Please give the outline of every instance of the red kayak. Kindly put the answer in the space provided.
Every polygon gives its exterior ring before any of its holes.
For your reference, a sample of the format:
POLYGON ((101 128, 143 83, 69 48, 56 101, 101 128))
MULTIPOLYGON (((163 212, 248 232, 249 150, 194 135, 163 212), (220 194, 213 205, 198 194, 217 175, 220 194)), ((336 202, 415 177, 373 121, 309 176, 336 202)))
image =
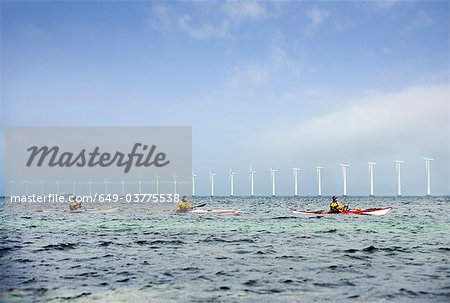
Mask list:
POLYGON ((324 215, 344 214, 361 215, 366 215, 379 216, 387 214, 391 209, 392 211, 392 207, 387 207, 385 208, 379 208, 359 209, 355 209, 343 210, 342 212, 338 213, 334 213, 327 211, 318 211, 302 210, 292 209, 292 213, 296 214, 317 215, 321 216, 324 215))

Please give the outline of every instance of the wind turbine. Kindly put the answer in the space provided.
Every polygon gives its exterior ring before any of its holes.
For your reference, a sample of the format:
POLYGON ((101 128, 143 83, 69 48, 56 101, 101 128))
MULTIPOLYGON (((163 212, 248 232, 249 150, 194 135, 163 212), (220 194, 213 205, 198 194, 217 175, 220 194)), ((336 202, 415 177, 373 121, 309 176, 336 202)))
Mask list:
MULTIPOLYGON (((90 178, 89 183, 89 195, 92 196, 92 180, 93 182, 92 178, 90 178)), ((58 183, 58 194, 59 192, 59 181, 58 183)))
POLYGON ((13 196, 13 184, 14 182, 10 180, 10 197, 13 196))
POLYGON ((122 196, 126 195, 124 194, 125 192, 125 180, 126 179, 122 178, 122 196))
POLYGON ((106 177, 104 180, 105 186, 105 193, 107 196, 108 192, 108 185, 106 177))
POLYGON ((235 171, 234 173, 230 167, 229 175, 230 181, 230 196, 234 196, 234 179, 235 171))
POLYGON ((298 168, 293 168, 294 185, 294 196, 297 197, 298 195, 298 172, 301 170, 298 168))
POLYGON ((72 182, 72 194, 75 194, 76 188, 76 182, 74 179, 72 182))
POLYGON ((271 174, 272 186, 272 196, 275 196, 276 195, 275 180, 275 173, 279 170, 276 170, 272 168, 270 170, 271 174))
POLYGON ((251 194, 250 194, 253 198, 254 194, 254 174, 256 173, 252 168, 250 165, 250 170, 249 172, 250 176, 251 190, 251 194))
POLYGON ((41 196, 44 196, 44 181, 42 180, 40 181, 41 185, 41 196))
POLYGON ((140 174, 140 173, 139 171, 138 179, 139 191, 139 195, 143 194, 142 193, 142 178, 140 174))
POLYGON ((427 179, 427 196, 431 196, 431 161, 435 160, 434 159, 425 157, 422 158, 425 160, 426 169, 427 179))
POLYGON ((318 195, 319 197, 322 196, 322 187, 321 170, 325 167, 318 166, 317 165, 316 170, 318 185, 318 195))
POLYGON ((60 183, 59 179, 56 180, 57 186, 57 194, 59 197, 60 191, 60 183))
POLYGON ((346 164, 340 164, 342 170, 343 184, 343 196, 346 197, 347 195, 347 168, 350 166, 346 164))
POLYGON ((159 177, 156 173, 155 175, 156 183, 156 193, 159 197, 159 183, 160 175, 159 177))
POLYGON ((401 186, 401 165, 405 162, 400 160, 395 160, 396 165, 397 183, 397 196, 401 196, 402 195, 401 186))
POLYGON ((211 191, 211 197, 215 196, 214 195, 214 177, 216 174, 210 170, 209 175, 210 175, 211 191))
POLYGON ((28 196, 28 180, 25 180, 25 186, 26 196, 28 196))
POLYGON ((177 180, 178 176, 174 175, 173 174, 173 178, 174 182, 173 180, 174 184, 173 182, 174 186, 174 195, 178 194, 177 193, 177 180))
POLYGON ((195 196, 196 195, 195 190, 195 177, 197 176, 193 171, 192 173, 192 196, 195 196))
POLYGON ((373 162, 368 162, 369 170, 369 181, 370 189, 369 196, 374 196, 374 166, 377 164, 373 162))

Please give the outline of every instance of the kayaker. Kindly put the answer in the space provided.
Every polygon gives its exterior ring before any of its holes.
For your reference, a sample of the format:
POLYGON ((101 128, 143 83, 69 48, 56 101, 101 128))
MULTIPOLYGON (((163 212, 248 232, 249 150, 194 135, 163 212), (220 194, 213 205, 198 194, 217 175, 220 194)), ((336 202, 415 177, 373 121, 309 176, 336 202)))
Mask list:
POLYGON ((70 201, 71 200, 69 204, 69 209, 72 211, 79 209, 83 208, 82 207, 81 202, 77 202, 75 196, 71 196, 71 197, 70 201))
POLYGON ((339 203, 336 196, 333 196, 332 198, 332 202, 330 204, 330 212, 333 213, 338 213, 342 212, 345 208, 345 206, 339 203))
POLYGON ((176 208, 176 212, 184 213, 187 212, 192 209, 192 204, 188 201, 186 196, 182 196, 184 197, 177 203, 176 208))

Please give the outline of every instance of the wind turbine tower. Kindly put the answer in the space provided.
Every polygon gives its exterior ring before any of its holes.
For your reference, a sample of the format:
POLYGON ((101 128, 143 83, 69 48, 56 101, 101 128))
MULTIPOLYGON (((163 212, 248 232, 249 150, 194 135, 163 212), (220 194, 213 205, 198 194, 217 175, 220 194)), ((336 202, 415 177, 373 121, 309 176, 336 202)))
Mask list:
POLYGON ((214 178, 216 174, 210 170, 210 175, 211 191, 211 197, 214 197, 214 179, 216 178, 214 178))
POLYGON ((401 184, 401 166, 404 162, 405 161, 397 160, 393 162, 397 163, 396 164, 396 168, 397 182, 397 196, 401 196, 402 195, 401 184))
POLYGON ((195 177, 197 176, 193 171, 192 173, 192 196, 195 196, 196 195, 195 190, 195 177))
POLYGON ((347 195, 347 168, 350 166, 346 164, 340 164, 342 172, 343 182, 343 196, 346 197, 347 195))
POLYGON ((294 187, 294 196, 297 197, 298 195, 298 172, 301 170, 298 168, 293 168, 294 187))
POLYGON ((177 180, 178 176, 177 175, 173 175, 174 192, 174 195, 178 194, 177 193, 177 180))
POLYGON ((155 174, 156 184, 156 193, 159 197, 159 182, 160 176, 157 175, 159 174, 155 174))
POLYGON ((271 174, 272 186, 272 196, 276 196, 275 178, 275 173, 279 170, 276 170, 272 168, 270 170, 271 174))
POLYGON ((254 176, 256 172, 251 168, 253 167, 250 167, 250 171, 249 172, 250 176, 250 180, 251 190, 250 194, 253 198, 254 194, 254 176))
POLYGON ((369 170, 369 181, 370 189, 369 196, 374 196, 374 166, 377 164, 373 162, 368 162, 369 170))
POLYGON ((318 185, 318 195, 319 197, 322 196, 322 185, 321 170, 325 167, 318 166, 317 165, 316 170, 318 185))
POLYGON ((426 169, 427 179, 427 196, 431 196, 431 161, 435 160, 434 159, 425 157, 422 158, 425 160, 426 169))
POLYGON ((230 196, 234 196, 234 179, 235 171, 234 173, 230 167, 229 175, 230 181, 230 196))

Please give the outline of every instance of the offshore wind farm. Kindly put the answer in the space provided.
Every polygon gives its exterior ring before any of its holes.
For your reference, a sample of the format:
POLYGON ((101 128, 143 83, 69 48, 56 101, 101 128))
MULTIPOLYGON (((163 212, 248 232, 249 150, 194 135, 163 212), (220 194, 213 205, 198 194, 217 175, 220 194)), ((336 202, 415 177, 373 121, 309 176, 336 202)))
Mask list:
MULTIPOLYGON (((119 194, 124 195, 126 186, 132 186, 137 185, 139 194, 154 194, 159 195, 159 189, 161 178, 157 173, 153 180, 145 179, 139 175, 137 180, 130 179, 112 180, 94 181, 92 178, 88 180, 73 180, 70 182, 58 180, 42 180, 31 182, 28 180, 9 180, 9 195, 19 194, 21 192, 27 196, 30 194, 29 188, 31 184, 35 185, 40 184, 39 190, 35 187, 34 194, 39 194, 43 195, 52 192, 58 194, 70 192, 74 194, 82 193, 92 195, 93 193, 93 185, 95 185, 95 192, 105 194, 119 194), (73 185, 71 190, 67 191, 68 185, 73 185), (60 191, 63 184, 66 191, 60 191), (98 185, 104 184, 103 188, 98 185), (119 190, 117 185, 121 185, 119 190), (86 193, 86 184, 88 191, 86 193)), ((199 194, 196 186, 198 178, 202 179, 203 175, 198 175, 193 171, 191 175, 191 192, 180 192, 177 188, 178 175, 172 175, 173 194, 197 196, 216 196, 216 187, 215 180, 217 175, 213 170, 209 170, 209 193, 204 192, 199 194)), ((256 174, 251 165, 248 174, 248 190, 237 194, 237 196, 264 196, 262 189, 260 194, 255 189, 255 182, 256 174)), ((299 177, 301 169, 293 166, 292 171, 292 192, 281 196, 311 196, 302 193, 299 189, 303 184, 299 181, 299 177)), ((425 161, 425 182, 423 186, 424 195, 431 196, 431 163, 434 159, 426 157, 422 157, 425 161)), ((235 177, 240 182, 246 183, 246 176, 237 176, 235 171, 230 168, 228 174, 229 192, 220 194, 220 196, 235 196, 235 177)), ((394 160, 395 166, 396 193, 387 194, 387 196, 402 196, 401 166, 406 162, 400 160, 394 160)), ((344 197, 348 196, 348 172, 349 165, 340 163, 342 178, 342 192, 331 193, 328 195, 340 195, 344 197)), ((375 183, 374 167, 376 163, 368 161, 368 197, 376 196, 375 183)), ((283 173, 271 167, 268 172, 270 175, 270 183, 265 185, 270 188, 270 196, 277 196, 276 185, 276 173, 283 173)), ((323 191, 322 176, 323 166, 316 166, 317 196, 322 196, 323 191)), ((165 183, 170 183, 170 180, 161 180, 165 183)), ((265 178, 262 174, 258 178, 265 178)))

